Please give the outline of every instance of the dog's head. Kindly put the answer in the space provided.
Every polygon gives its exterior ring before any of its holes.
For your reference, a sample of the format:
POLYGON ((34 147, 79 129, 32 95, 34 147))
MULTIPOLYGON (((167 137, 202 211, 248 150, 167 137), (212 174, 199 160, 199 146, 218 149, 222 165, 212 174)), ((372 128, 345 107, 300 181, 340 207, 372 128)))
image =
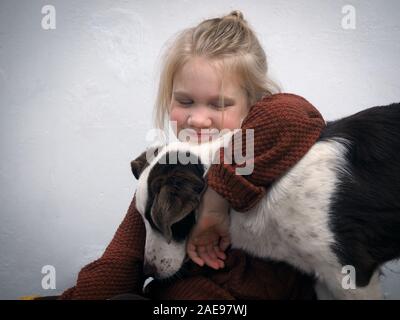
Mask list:
POLYGON ((202 194, 206 187, 204 176, 211 162, 212 157, 218 149, 218 143, 210 144, 198 147, 182 142, 178 142, 155 150, 150 149, 131 162, 132 171, 138 182, 136 193, 136 206, 144 221, 146 230, 145 259, 145 270, 147 274, 159 279, 169 278, 177 273, 181 268, 186 258, 186 241, 189 234, 196 221, 197 212, 202 194))

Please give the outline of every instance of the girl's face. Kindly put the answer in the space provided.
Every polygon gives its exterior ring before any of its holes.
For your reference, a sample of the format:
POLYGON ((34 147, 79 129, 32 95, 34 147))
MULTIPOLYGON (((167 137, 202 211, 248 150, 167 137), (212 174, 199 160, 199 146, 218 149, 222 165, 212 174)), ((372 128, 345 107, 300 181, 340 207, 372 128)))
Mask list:
POLYGON ((175 133, 179 138, 179 133, 184 129, 194 129, 186 132, 195 134, 196 141, 206 142, 210 137, 210 131, 226 129, 237 129, 241 127, 241 122, 247 114, 249 108, 246 95, 236 79, 232 78, 225 78, 223 91, 224 97, 224 112, 219 99, 221 80, 219 73, 212 66, 209 61, 204 58, 197 57, 192 59, 187 63, 183 67, 175 76, 174 81, 170 111, 170 121, 176 121, 176 129, 175 133))

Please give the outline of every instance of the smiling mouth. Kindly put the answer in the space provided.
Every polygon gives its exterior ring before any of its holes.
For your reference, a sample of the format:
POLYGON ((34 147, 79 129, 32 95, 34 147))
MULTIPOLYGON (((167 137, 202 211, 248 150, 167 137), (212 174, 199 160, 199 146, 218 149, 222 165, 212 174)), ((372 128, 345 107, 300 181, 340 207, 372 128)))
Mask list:
POLYGON ((199 138, 209 138, 213 137, 218 136, 218 133, 214 132, 200 132, 198 131, 194 132, 190 130, 189 133, 191 134, 189 135, 196 136, 199 138))
POLYGON ((207 134, 197 133, 197 137, 202 138, 208 138, 213 136, 211 134, 207 134))

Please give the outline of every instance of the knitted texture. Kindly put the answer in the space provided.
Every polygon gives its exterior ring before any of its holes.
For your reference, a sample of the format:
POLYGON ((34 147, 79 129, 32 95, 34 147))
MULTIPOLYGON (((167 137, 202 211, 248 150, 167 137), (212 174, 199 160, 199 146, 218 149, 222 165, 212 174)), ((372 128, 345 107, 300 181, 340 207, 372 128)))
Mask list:
POLYGON ((225 262, 225 268, 217 271, 206 267, 201 268, 194 264, 191 264, 190 273, 190 278, 177 280, 172 283, 166 284, 155 284, 152 289, 153 293, 151 298, 165 300, 169 299, 178 300, 184 299, 217 300, 231 300, 235 299, 246 300, 262 300, 315 299, 315 293, 313 289, 313 281, 311 277, 303 275, 287 264, 278 262, 268 261, 248 256, 242 251, 235 249, 228 250, 227 260, 225 262))
POLYGON ((267 97, 255 104, 250 110, 242 125, 242 131, 234 135, 231 142, 231 154, 225 156, 224 149, 221 148, 219 164, 213 164, 207 174, 207 182, 210 187, 227 199, 235 210, 243 212, 252 208, 263 196, 270 185, 303 157, 319 137, 325 126, 325 122, 318 110, 313 107, 308 101, 301 97, 293 94, 282 93, 267 97), (245 166, 235 162, 235 154, 245 155, 247 129, 254 129, 254 157, 247 160, 254 165, 251 175, 241 175, 236 173, 236 169, 245 166), (232 159, 231 163, 226 163, 225 158, 232 159))
MULTIPOLYGON (((227 253, 226 267, 218 271, 207 267, 200 267, 190 262, 187 267, 188 275, 172 282, 162 283, 155 282, 151 289, 150 298, 158 300, 214 300, 255 299, 315 299, 315 295, 312 278, 303 274, 286 264, 264 260, 248 256, 242 251, 235 249, 230 249, 227 253)), ((84 267, 79 273, 77 282, 75 286, 65 291, 58 299, 63 300, 70 299, 79 300, 96 300, 107 299, 120 294, 129 293, 142 294, 141 289, 145 278, 142 272, 145 231, 141 216, 137 210, 133 199, 126 216, 116 233, 112 241, 101 258, 84 267)))
MULTIPOLYGON (((242 129, 254 128, 254 170, 251 175, 245 176, 234 174, 238 164, 213 164, 206 177, 210 186, 227 199, 236 210, 245 211, 255 205, 265 193, 270 184, 298 161, 317 140, 325 123, 317 110, 303 98, 290 94, 278 94, 263 99, 252 107, 242 125, 242 129)), ((220 270, 213 270, 207 267, 201 268, 190 262, 188 276, 169 283, 153 283, 150 296, 155 299, 314 299, 313 280, 286 264, 263 260, 248 256, 243 251, 230 249, 226 252, 228 256, 225 268, 220 270)), ((106 299, 124 293, 140 293, 144 280, 142 269, 144 255, 145 229, 142 219, 136 208, 134 197, 124 219, 102 257, 83 268, 79 273, 76 285, 63 293, 59 299, 106 299)), ((239 147, 245 150, 245 145, 239 147)))

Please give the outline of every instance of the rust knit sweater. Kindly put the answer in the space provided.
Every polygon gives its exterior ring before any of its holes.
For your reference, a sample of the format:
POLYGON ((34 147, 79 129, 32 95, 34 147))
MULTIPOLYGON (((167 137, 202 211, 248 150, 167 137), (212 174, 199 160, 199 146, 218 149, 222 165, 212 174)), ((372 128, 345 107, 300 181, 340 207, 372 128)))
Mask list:
MULTIPOLYGON (((301 159, 318 138, 325 124, 321 115, 308 101, 296 95, 284 93, 266 97, 252 106, 242 125, 242 129, 254 129, 254 169, 251 175, 235 175, 236 164, 213 164, 206 177, 209 186, 226 198, 236 211, 247 211, 258 202, 275 180, 301 159)), ((172 283, 152 286, 152 297, 157 299, 314 299, 313 282, 311 278, 302 274, 286 264, 263 260, 249 256, 239 250, 232 249, 227 252, 228 256, 225 268, 217 271, 206 267, 201 268, 191 263, 189 275, 172 283)), ((140 293, 144 279, 142 271, 145 237, 145 230, 143 222, 135 206, 134 198, 122 223, 101 258, 84 267, 79 273, 76 285, 63 293, 59 299, 106 299, 122 293, 140 293)))

